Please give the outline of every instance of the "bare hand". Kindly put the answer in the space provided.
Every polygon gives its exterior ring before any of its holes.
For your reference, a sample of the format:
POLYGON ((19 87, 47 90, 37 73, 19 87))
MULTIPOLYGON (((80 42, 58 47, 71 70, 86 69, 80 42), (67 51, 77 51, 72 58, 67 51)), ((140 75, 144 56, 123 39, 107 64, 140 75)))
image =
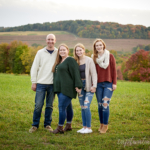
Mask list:
POLYGON ((118 85, 113 84, 112 89, 113 87, 113 91, 116 90, 117 86, 118 85))
POLYGON ((77 93, 81 93, 81 90, 83 89, 80 89, 76 87, 77 88, 75 88, 77 93))
POLYGON ((90 91, 93 93, 97 92, 96 91, 96 88, 95 87, 91 87, 90 91))
POLYGON ((31 89, 34 91, 36 91, 36 85, 37 87, 36 83, 32 83, 31 89))

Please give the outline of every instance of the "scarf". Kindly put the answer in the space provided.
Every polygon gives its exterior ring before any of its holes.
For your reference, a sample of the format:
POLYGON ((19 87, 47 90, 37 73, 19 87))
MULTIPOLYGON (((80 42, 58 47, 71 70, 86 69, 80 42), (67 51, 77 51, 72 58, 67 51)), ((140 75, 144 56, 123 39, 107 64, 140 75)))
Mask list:
POLYGON ((106 69, 107 68, 109 64, 110 52, 109 51, 105 49, 103 54, 101 57, 98 53, 98 58, 96 58, 96 61, 98 65, 102 68, 106 69))

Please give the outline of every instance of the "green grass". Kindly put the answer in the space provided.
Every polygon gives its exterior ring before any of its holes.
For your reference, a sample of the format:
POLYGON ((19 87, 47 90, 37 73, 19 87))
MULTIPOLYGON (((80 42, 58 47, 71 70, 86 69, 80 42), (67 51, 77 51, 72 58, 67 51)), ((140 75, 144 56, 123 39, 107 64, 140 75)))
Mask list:
MULTIPOLYGON (((56 135, 51 134, 43 129, 44 113, 44 107, 43 109, 40 124, 38 131, 32 134, 27 131, 31 128, 34 106, 34 100, 35 92, 31 91, 31 86, 30 77, 27 75, 20 75, 0 74, 0 149, 17 150, 28 149, 43 150, 41 149, 56 150, 78 150, 94 150, 101 149, 105 150, 128 149, 136 149, 134 150, 143 149, 150 149, 150 83, 132 82, 118 81, 117 85, 117 89, 114 93, 110 105, 110 110, 109 129, 107 133, 102 135, 98 132, 99 124, 99 120, 97 110, 97 103, 95 95, 91 105, 92 121, 92 125, 93 133, 84 135, 76 133, 78 129, 82 128, 82 124, 80 108, 79 104, 78 99, 73 99, 74 116, 72 124, 73 128, 73 131, 67 132, 63 135, 58 134, 56 135)), ((54 102, 53 119, 52 124, 52 128, 55 129, 57 125, 58 121, 58 102, 56 97, 54 102)))
POLYGON ((0 32, 0 36, 12 36, 27 35, 46 35, 50 33, 52 33, 56 35, 63 34, 71 34, 69 32, 63 31, 15 31, 13 32, 0 32))

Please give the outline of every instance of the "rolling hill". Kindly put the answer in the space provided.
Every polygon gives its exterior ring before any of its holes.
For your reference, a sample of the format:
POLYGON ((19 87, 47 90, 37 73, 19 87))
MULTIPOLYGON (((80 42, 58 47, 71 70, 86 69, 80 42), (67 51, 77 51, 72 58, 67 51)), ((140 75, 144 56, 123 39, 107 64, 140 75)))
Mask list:
MULTIPOLYGON (((79 37, 74 34, 68 32, 62 31, 17 31, 13 32, 0 32, 0 43, 9 43, 14 40, 18 40, 26 43, 31 46, 31 45, 35 43, 43 45, 43 46, 46 45, 45 40, 47 34, 52 33, 56 35, 56 39, 57 41, 56 46, 57 46, 62 43, 66 43, 69 47, 69 48, 73 48, 75 44, 79 43, 79 42, 84 44, 86 48, 87 49, 92 50, 92 47, 93 41, 96 39, 92 38, 83 38, 79 37)), ((137 46, 139 44, 146 45, 150 44, 150 39, 104 39, 104 40, 106 44, 106 48, 109 50, 113 50, 126 52, 127 51, 131 51, 133 47, 137 46)))

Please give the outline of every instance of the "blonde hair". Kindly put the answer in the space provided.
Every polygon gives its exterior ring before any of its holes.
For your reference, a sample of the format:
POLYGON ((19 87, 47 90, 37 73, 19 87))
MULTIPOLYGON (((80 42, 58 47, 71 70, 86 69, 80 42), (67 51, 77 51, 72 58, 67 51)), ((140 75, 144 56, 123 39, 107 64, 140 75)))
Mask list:
POLYGON ((103 49, 104 51, 106 47, 106 46, 105 42, 101 39, 96 39, 93 44, 93 60, 96 65, 96 58, 98 58, 98 53, 95 46, 97 42, 102 42, 103 46, 104 46, 103 49))
POLYGON ((62 58, 59 54, 60 47, 63 46, 69 51, 69 49, 67 45, 63 43, 59 45, 58 50, 58 51, 55 62, 52 69, 52 72, 55 72, 55 69, 56 65, 60 63, 62 59, 62 58))
POLYGON ((83 44, 79 43, 75 45, 73 52, 74 58, 78 64, 79 66, 80 64, 79 59, 79 55, 78 57, 76 53, 76 48, 79 47, 85 50, 85 48, 83 44))

